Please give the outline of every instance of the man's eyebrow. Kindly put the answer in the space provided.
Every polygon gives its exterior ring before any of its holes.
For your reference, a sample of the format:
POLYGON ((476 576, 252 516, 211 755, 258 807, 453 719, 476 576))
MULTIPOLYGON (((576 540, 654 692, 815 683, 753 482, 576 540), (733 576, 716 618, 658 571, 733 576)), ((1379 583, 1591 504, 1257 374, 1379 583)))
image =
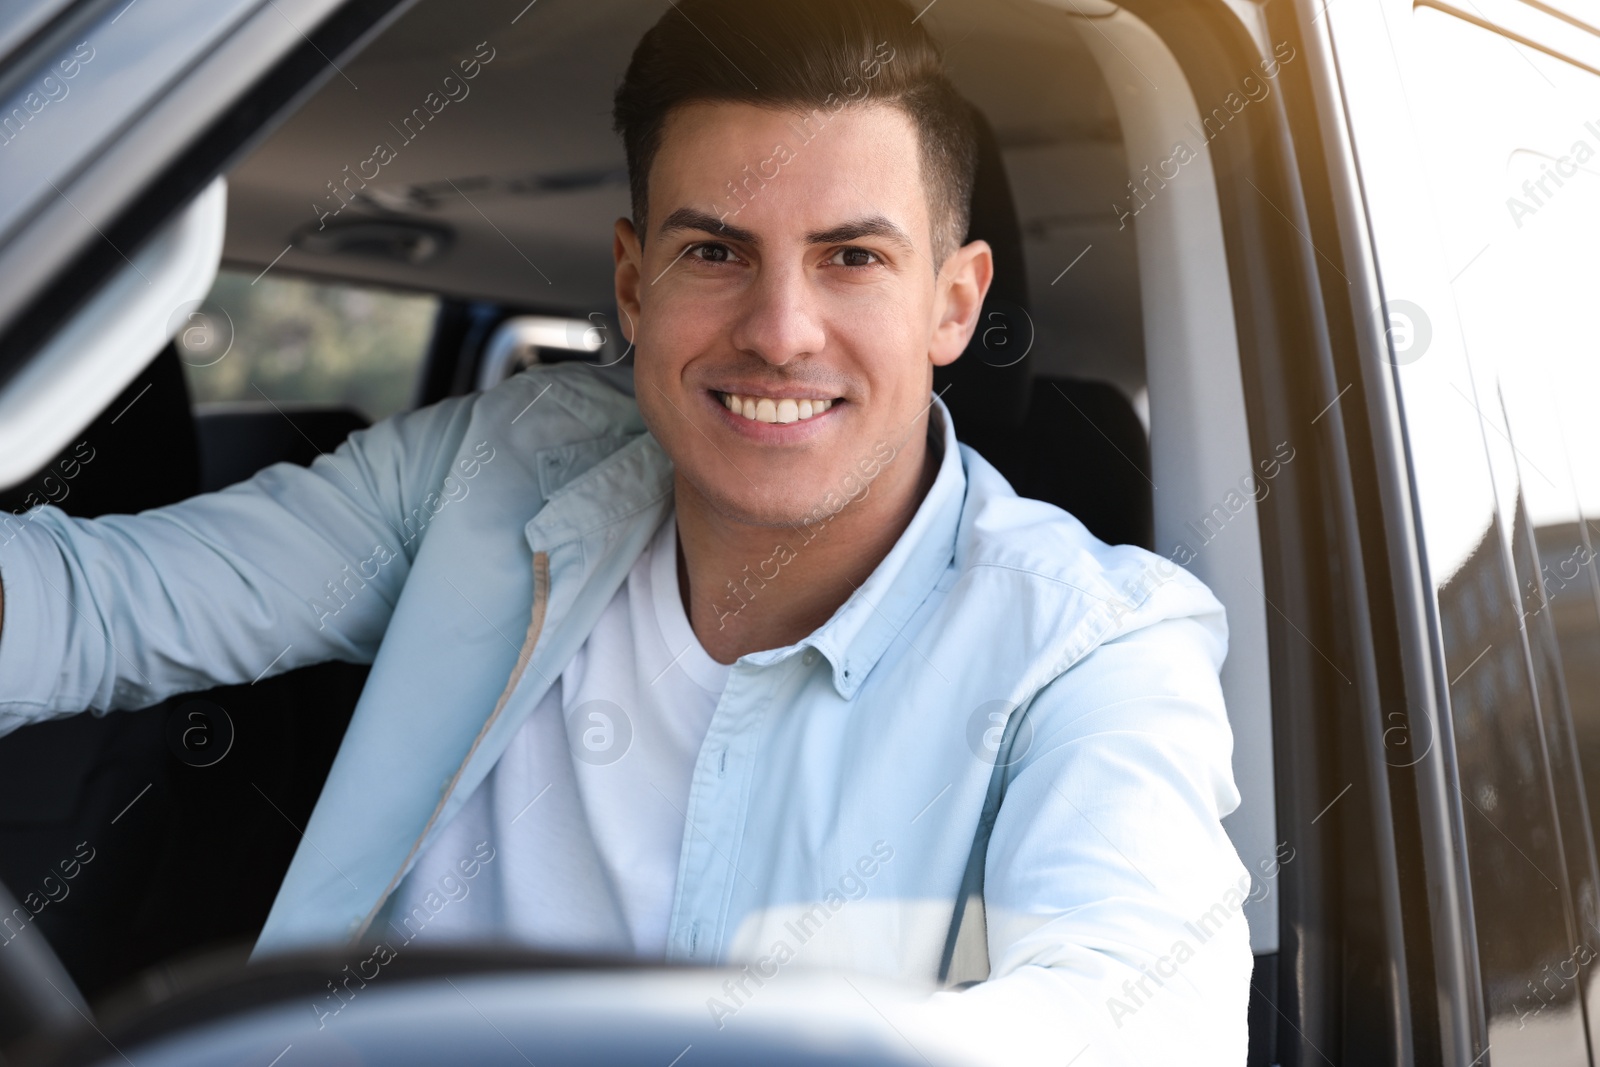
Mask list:
MULTIPOLYGON (((815 245, 841 244, 867 237, 883 238, 899 244, 909 251, 915 251, 915 245, 905 231, 883 215, 871 215, 842 223, 824 230, 812 231, 806 235, 806 243, 815 245)), ((715 214, 686 207, 675 210, 665 218, 658 232, 658 239, 680 230, 695 230, 753 246, 761 244, 759 238, 751 231, 730 224, 715 214)))
POLYGON ((680 208, 668 215, 659 228, 658 239, 679 230, 697 230, 750 245, 758 245, 760 240, 750 231, 728 224, 716 215, 691 208, 680 208))
POLYGON ((899 244, 910 251, 915 251, 915 245, 903 230, 883 215, 872 215, 844 223, 829 229, 808 233, 806 239, 809 244, 836 244, 845 243, 865 237, 880 237, 899 244))

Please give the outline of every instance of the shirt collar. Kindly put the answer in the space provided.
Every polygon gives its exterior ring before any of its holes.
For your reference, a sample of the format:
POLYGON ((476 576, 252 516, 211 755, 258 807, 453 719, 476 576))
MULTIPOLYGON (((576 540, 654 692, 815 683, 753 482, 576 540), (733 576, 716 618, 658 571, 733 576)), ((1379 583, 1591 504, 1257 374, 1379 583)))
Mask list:
MULTIPOLYGON (((834 688, 843 699, 850 699, 927 598, 952 560, 968 483, 949 410, 936 394, 930 403, 929 447, 942 440, 942 452, 934 481, 904 532, 870 575, 820 628, 793 645, 746 654, 741 660, 761 667, 813 647, 832 664, 834 688)), ((645 433, 554 494, 527 527, 528 541, 535 551, 576 540, 617 521, 649 521, 651 532, 671 504, 672 464, 653 436, 645 433)))
POLYGON ((948 407, 935 395, 930 410, 929 448, 939 439, 943 446, 936 477, 907 527, 877 567, 825 624, 795 645, 748 654, 744 659, 759 666, 776 662, 810 646, 826 657, 833 668, 833 684, 841 697, 850 700, 893 642, 899 638, 948 567, 953 556, 966 490, 966 476, 948 407))

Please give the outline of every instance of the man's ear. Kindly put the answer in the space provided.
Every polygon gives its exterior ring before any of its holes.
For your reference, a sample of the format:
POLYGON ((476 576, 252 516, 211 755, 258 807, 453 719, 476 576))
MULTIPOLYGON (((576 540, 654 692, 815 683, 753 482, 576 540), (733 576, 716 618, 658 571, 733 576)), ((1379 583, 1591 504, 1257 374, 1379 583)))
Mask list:
POLYGON ((978 323, 984 300, 993 278, 993 253, 986 241, 978 240, 967 244, 949 256, 939 271, 935 329, 930 343, 929 356, 933 366, 943 366, 952 363, 964 352, 978 323))
POLYGON ((623 313, 623 335, 630 344, 637 344, 636 325, 640 318, 640 282, 642 274, 642 250, 631 219, 624 217, 616 220, 614 227, 613 253, 615 265, 614 282, 615 296, 619 310, 623 313))

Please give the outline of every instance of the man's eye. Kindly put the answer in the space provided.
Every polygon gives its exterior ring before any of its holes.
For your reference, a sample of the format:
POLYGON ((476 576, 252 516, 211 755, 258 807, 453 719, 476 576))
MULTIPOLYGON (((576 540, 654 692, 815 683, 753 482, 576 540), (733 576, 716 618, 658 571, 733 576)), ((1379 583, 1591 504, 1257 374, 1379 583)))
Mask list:
POLYGON ((829 260, 837 265, 848 267, 866 267, 878 262, 878 255, 866 249, 853 247, 840 250, 829 260))
POLYGON ((714 243, 702 243, 690 247, 689 253, 692 258, 698 259, 704 262, 717 263, 730 262, 733 258, 732 251, 725 245, 714 243))

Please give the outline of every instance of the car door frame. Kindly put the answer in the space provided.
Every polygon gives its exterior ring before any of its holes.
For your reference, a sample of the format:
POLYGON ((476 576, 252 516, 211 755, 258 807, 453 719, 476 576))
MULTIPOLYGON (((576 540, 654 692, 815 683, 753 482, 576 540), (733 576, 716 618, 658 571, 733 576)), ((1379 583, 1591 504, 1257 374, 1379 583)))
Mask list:
POLYGON ((1176 5, 1133 0, 1125 4, 1167 40, 1199 99, 1222 99, 1262 56, 1264 41, 1286 41, 1304 60, 1284 63, 1276 94, 1234 116, 1242 132, 1212 141, 1254 450, 1263 455, 1279 440, 1307 440, 1308 446, 1260 509, 1269 622, 1279 832, 1297 856, 1281 870, 1280 958, 1258 972, 1252 1001, 1252 1063, 1321 1062, 1326 1055, 1358 1062, 1467 1062, 1481 1002, 1464 868, 1450 726, 1436 698, 1439 664, 1431 632, 1411 486, 1383 320, 1373 314, 1382 298, 1320 2, 1265 6, 1253 22, 1224 0, 1176 5))
MULTIPOLYGON (((1265 27, 1306 52, 1307 63, 1289 66, 1273 104, 1241 114, 1242 133, 1214 146, 1253 449, 1264 453, 1287 435, 1307 441, 1306 459, 1287 471, 1261 510, 1272 673, 1278 820, 1297 857, 1281 873, 1281 950, 1251 1009, 1270 1021, 1272 1063, 1371 1052, 1397 1063, 1458 1058, 1472 1000, 1463 953, 1473 934, 1461 900, 1459 819, 1451 817, 1446 788, 1453 779, 1447 728, 1433 696, 1437 668, 1428 629, 1413 513, 1391 378, 1383 372, 1383 334, 1360 309, 1377 305, 1378 288, 1328 49, 1311 0, 1265 8, 1265 27), (1400 708, 1410 738, 1433 725, 1439 742, 1413 764, 1396 766, 1390 713, 1400 708), (1355 973, 1345 963, 1351 950, 1375 963, 1373 974, 1355 973)), ((184 74, 61 190, 62 197, 1 244, 0 323, 0 383, 177 211, 335 73, 339 62, 396 19, 413 0, 296 0, 295 11, 308 14, 303 35, 269 1, 258 5, 225 42, 184 74)), ((1253 30, 1225 0, 1131 0, 1125 5, 1166 39, 1199 95, 1219 97, 1260 58, 1253 30)), ((73 18, 103 17, 111 3, 93 0, 70 10, 73 18)), ((36 47, 13 63, 36 62, 47 54, 36 47)))
MULTIPOLYGON (((337 71, 341 62, 395 20, 415 0, 254 0, 218 40, 194 40, 190 65, 159 83, 120 85, 118 90, 144 99, 131 120, 79 155, 84 159, 62 182, 49 181, 58 195, 42 197, 25 222, 0 238, 0 389, 26 364, 40 347, 154 235, 219 174, 245 155, 337 71)), ((124 0, 85 0, 65 10, 29 45, 0 65, 0 81, 10 84, 51 67, 67 44, 82 33, 108 28, 131 5, 124 0)))

